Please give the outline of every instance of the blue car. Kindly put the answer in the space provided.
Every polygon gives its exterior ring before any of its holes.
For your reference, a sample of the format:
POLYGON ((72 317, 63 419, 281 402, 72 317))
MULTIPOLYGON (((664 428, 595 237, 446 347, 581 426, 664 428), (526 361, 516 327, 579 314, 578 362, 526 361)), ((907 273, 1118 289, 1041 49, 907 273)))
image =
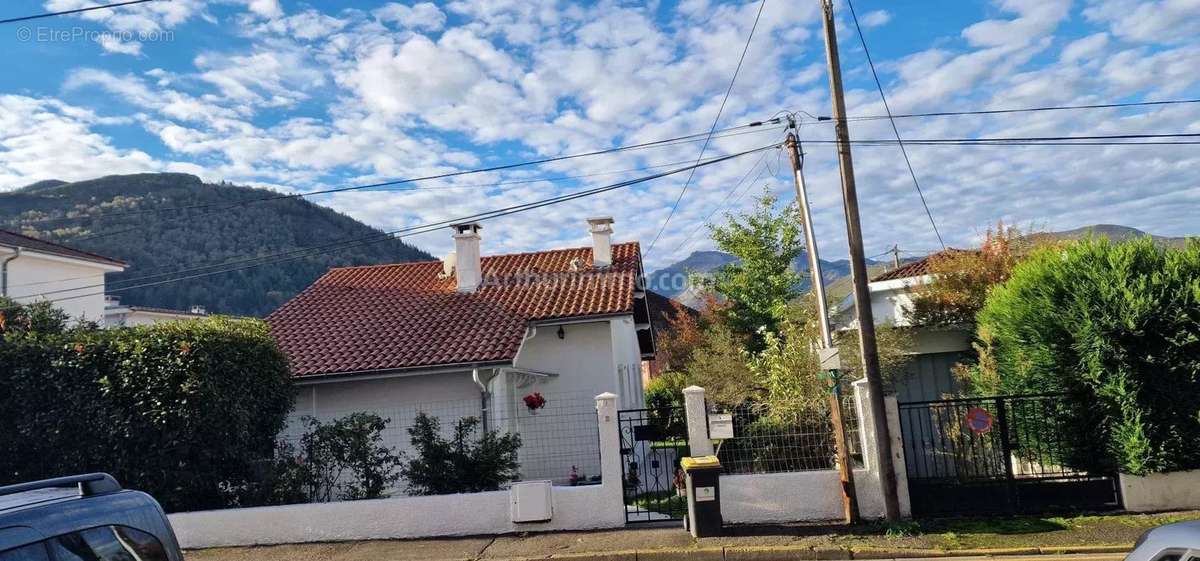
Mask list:
POLYGON ((123 489, 110 474, 94 473, 0 487, 0 561, 184 561, 168 519, 158 503, 146 493, 123 489))

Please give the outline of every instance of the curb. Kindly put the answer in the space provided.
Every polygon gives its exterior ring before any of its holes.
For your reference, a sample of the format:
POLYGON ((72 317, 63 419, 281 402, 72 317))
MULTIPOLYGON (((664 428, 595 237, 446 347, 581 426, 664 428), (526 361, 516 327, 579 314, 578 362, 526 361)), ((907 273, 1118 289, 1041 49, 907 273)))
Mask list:
POLYGON ((816 548, 805 546, 736 546, 614 551, 608 552, 567 553, 514 559, 483 558, 479 561, 522 561, 545 560, 578 561, 827 561, 956 558, 994 559, 1000 561, 1048 555, 1107 555, 1116 560, 1132 549, 1132 544, 1124 545, 1071 546, 938 550, 906 549, 895 550, 839 548, 816 548))

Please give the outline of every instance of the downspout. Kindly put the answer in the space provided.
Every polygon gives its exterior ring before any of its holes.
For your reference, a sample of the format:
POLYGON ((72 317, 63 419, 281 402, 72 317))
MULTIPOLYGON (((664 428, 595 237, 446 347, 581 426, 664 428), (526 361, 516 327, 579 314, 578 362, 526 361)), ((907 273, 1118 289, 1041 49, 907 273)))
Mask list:
POLYGON ((479 376, 479 368, 472 368, 470 371, 470 377, 479 387, 479 418, 480 422, 484 428, 484 434, 487 434, 487 400, 488 396, 487 389, 487 383, 479 376))
POLYGON ((11 256, 6 257, 0 264, 0 296, 8 297, 8 283, 9 273, 8 271, 9 263, 21 256, 21 247, 17 246, 10 247, 15 251, 11 256))

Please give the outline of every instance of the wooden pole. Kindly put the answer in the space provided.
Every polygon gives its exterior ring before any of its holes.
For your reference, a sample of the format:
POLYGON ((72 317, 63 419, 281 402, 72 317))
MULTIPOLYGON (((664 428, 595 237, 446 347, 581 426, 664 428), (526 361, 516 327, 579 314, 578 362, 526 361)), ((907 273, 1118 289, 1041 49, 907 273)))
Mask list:
MULTIPOLYGON (((797 202, 801 213, 813 293, 817 303, 822 348, 834 349, 829 319, 828 305, 823 284, 822 270, 803 174, 803 160, 799 150, 796 135, 789 131, 786 143, 792 163, 797 202)), ((844 517, 847 524, 856 524, 859 520, 859 511, 853 474, 847 442, 846 431, 838 392, 832 390, 828 398, 835 439, 836 451, 841 487, 844 517)), ((835 384, 837 379, 834 375, 835 384)))
POLYGON ((881 489, 884 501, 886 520, 897 521, 900 517, 890 435, 888 429, 876 338, 868 282, 853 166, 849 138, 837 43, 832 0, 821 0, 835 129, 837 140, 837 151, 840 168, 856 311, 863 368, 868 388, 876 441, 874 464, 881 471, 881 489))

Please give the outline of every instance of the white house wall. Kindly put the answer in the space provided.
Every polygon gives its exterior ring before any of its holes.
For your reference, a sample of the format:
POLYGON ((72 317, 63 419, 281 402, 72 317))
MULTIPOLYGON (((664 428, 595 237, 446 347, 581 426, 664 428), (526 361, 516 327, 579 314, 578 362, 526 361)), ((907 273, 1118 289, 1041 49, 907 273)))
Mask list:
MULTIPOLYGON (((61 309, 74 319, 100 322, 104 320, 105 301, 103 288, 105 272, 116 270, 112 267, 61 258, 45 257, 30 251, 23 251, 21 256, 8 263, 8 296, 22 303, 31 303, 42 299, 55 300, 55 306, 61 309)), ((0 259, 12 256, 11 250, 0 249, 0 259)))
POLYGON ((594 402, 594 395, 618 391, 614 353, 615 343, 608 319, 593 322, 538 326, 533 336, 525 341, 514 366, 520 369, 552 374, 546 377, 536 377, 509 372, 497 380, 494 400, 496 427, 520 434, 524 442, 519 457, 523 479, 549 479, 561 484, 568 480, 572 467, 585 476, 597 475, 600 469, 594 402), (547 400, 545 408, 533 414, 524 406, 523 398, 536 392, 547 400), (565 337, 558 338, 559 326, 565 337))
POLYGON ((326 422, 357 412, 373 412, 392 421, 384 432, 384 443, 401 451, 409 450, 409 436, 406 431, 420 411, 438 417, 446 432, 460 417, 481 416, 480 388, 472 381, 470 372, 459 371, 409 376, 353 380, 324 383, 301 382, 293 411, 283 435, 285 439, 296 440, 303 432, 301 419, 307 415, 326 422))

